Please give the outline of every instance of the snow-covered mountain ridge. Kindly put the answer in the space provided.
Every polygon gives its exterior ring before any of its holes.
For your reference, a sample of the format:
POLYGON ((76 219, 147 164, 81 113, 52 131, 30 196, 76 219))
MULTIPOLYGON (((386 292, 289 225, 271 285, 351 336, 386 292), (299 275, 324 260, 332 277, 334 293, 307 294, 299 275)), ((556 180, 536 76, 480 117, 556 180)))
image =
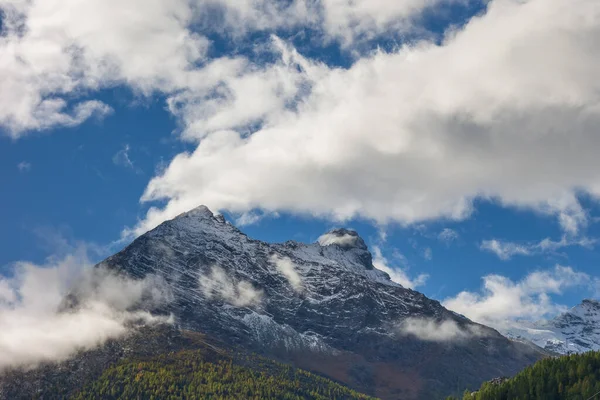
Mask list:
POLYGON ((507 337, 519 340, 527 340, 545 349, 561 354, 569 354, 600 350, 600 302, 596 300, 586 299, 578 305, 550 320, 543 320, 532 323, 523 323, 519 326, 510 328, 504 332, 507 337))

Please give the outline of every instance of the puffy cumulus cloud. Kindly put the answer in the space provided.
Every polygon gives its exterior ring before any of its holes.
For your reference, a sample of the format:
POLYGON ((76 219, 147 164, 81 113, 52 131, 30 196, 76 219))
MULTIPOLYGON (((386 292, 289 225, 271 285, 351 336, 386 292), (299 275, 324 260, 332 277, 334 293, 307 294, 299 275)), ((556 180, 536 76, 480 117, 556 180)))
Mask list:
POLYGON ((375 268, 385 272, 390 276, 391 280, 401 285, 406 288, 414 289, 425 284, 429 276, 428 274, 420 274, 414 278, 409 277, 409 276, 405 270, 399 267, 390 267, 388 260, 383 255, 381 249, 377 246, 373 246, 373 264, 375 268))
POLYGON ((475 337, 483 336, 485 333, 482 328, 476 325, 469 325, 461 326, 455 321, 450 319, 438 321, 432 318, 415 318, 411 317, 404 320, 398 325, 398 330, 399 334, 407 336, 413 336, 424 341, 443 342, 464 340, 475 337))
POLYGON ((297 271, 296 267, 292 260, 288 257, 280 257, 274 253, 269 260, 277 269, 288 281, 292 287, 296 292, 300 292, 304 289, 303 282, 301 277, 297 271))
POLYGON ((480 249, 491 252, 495 254, 502 260, 508 260, 517 255, 528 256, 550 252, 554 252, 562 248, 573 246, 579 246, 592 249, 598 240, 585 237, 577 238, 571 238, 567 236, 563 236, 560 241, 555 241, 549 238, 546 238, 539 242, 535 243, 528 243, 522 244, 494 239, 481 241, 480 249))
POLYGON ((576 288, 593 290, 598 288, 600 280, 568 267, 558 265, 554 269, 536 271, 529 274, 520 281, 515 282, 503 276, 497 275, 490 275, 483 277, 483 287, 481 292, 469 292, 465 291, 452 298, 448 298, 443 301, 443 305, 449 309, 464 315, 477 322, 500 329, 511 327, 518 320, 526 320, 535 321, 549 315, 553 315, 567 308, 554 302, 551 296, 561 294, 567 289, 576 288))
POLYGON ((258 306, 262 301, 263 295, 263 291, 255 288, 250 282, 243 280, 237 280, 229 276, 225 270, 217 266, 213 266, 210 270, 208 274, 202 274, 199 278, 199 287, 204 296, 210 299, 218 299, 237 307, 258 306))
POLYGON ((42 130, 60 126, 74 126, 93 116, 104 116, 111 111, 111 107, 96 100, 85 100, 86 93, 118 84, 125 84, 142 93, 157 91, 171 91, 188 85, 193 78, 191 68, 204 55, 208 41, 186 29, 193 18, 188 0, 129 0, 122 2, 114 0, 104 1, 94 0, 83 3, 76 0, 1 1, 2 33, 0 37, 0 124, 7 128, 10 136, 17 137, 30 130, 42 130))
POLYGON ((572 235, 586 225, 588 217, 576 198, 581 191, 597 196, 600 186, 599 162, 595 150, 600 143, 595 131, 600 119, 600 71, 594 67, 600 60, 600 4, 594 0, 492 0, 484 15, 474 17, 461 29, 450 33, 441 45, 425 41, 390 53, 378 52, 358 60, 348 69, 331 68, 307 59, 283 45, 279 61, 238 74, 241 82, 251 75, 249 84, 223 84, 215 100, 204 105, 184 98, 175 109, 180 111, 186 137, 200 140, 195 151, 177 155, 163 173, 151 180, 141 200, 167 202, 165 207, 152 207, 143 221, 132 231, 139 234, 201 202, 212 208, 242 213, 258 208, 265 212, 287 211, 342 220, 359 216, 384 224, 395 221, 405 224, 441 218, 460 219, 471 214, 473 198, 481 198, 556 216, 565 232, 572 235), (248 122, 253 128, 247 131, 239 127, 248 122))
POLYGON ((30 367, 42 362, 64 360, 78 351, 98 346, 110 338, 116 338, 127 333, 129 329, 139 324, 169 322, 168 318, 153 315, 143 309, 150 309, 170 300, 169 291, 161 280, 152 277, 142 280, 127 279, 105 270, 92 268, 84 251, 80 250, 61 259, 51 259, 47 265, 40 266, 21 261, 15 265, 13 277, 0 279, 0 351, 0 370, 11 367, 30 367))

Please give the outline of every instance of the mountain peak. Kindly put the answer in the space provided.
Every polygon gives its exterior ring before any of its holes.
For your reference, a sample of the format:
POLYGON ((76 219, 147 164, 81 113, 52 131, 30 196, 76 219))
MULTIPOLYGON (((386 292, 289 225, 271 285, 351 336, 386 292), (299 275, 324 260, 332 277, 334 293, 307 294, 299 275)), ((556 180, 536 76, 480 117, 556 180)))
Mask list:
POLYGON ((515 329, 506 333, 512 337, 519 337, 528 340, 541 347, 562 354, 578 353, 593 350, 600 350, 600 301, 592 299, 585 299, 579 304, 549 320, 536 321, 533 325, 515 329))
POLYGON ((214 217, 213 213, 208 207, 204 205, 201 205, 191 210, 180 215, 180 217, 183 216, 206 217, 214 217))
POLYGON ((200 205, 200 206, 179 215, 173 220, 180 225, 193 227, 197 227, 199 225, 205 225, 208 223, 212 226, 216 221, 217 225, 216 226, 226 224, 226 220, 222 214, 214 214, 208 207, 204 205, 200 205))
POLYGON ((583 306, 596 308, 600 308, 600 301, 592 299, 584 299, 578 307, 583 306))
POLYGON ((325 254, 332 258, 344 258, 352 263, 368 270, 374 269, 372 262, 372 256, 364 240, 360 237, 356 231, 343 228, 331 230, 318 238, 318 244, 322 249, 325 254))

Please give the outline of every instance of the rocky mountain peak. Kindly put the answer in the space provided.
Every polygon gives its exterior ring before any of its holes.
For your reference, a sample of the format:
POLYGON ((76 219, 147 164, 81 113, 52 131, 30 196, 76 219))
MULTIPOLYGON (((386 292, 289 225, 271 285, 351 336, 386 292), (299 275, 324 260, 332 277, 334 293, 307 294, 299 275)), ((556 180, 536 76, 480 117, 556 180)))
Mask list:
POLYGON ((581 307, 582 307, 594 309, 600 309, 600 301, 592 299, 584 299, 580 305, 578 306, 581 307))
POLYGON ((333 258, 343 258, 348 260, 353 264, 357 264, 368 270, 374 269, 372 262, 372 256, 365 242, 356 231, 343 228, 337 228, 329 231, 318 238, 318 243, 322 248, 323 253, 328 257, 333 258))
POLYGON ((566 312, 559 315, 553 320, 556 325, 563 325, 575 322, 576 323, 593 323, 600 322, 600 302, 592 299, 584 299, 581 303, 573 307, 566 312))
POLYGON ((201 205, 191 210, 181 214, 174 219, 188 218, 209 219, 213 219, 215 216, 213 212, 205 205, 201 205))

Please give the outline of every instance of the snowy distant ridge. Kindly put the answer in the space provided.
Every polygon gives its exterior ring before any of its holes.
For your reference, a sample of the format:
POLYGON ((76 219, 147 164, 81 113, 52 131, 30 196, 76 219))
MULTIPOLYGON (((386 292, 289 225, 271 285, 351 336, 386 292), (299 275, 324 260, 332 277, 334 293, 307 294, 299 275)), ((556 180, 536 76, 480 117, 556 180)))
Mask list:
POLYGON ((530 341, 543 348, 562 354, 580 353, 588 351, 600 351, 600 302, 596 300, 586 299, 578 305, 550 320, 544 320, 533 323, 524 323, 519 326, 509 329, 504 332, 506 336, 513 339, 530 341))

